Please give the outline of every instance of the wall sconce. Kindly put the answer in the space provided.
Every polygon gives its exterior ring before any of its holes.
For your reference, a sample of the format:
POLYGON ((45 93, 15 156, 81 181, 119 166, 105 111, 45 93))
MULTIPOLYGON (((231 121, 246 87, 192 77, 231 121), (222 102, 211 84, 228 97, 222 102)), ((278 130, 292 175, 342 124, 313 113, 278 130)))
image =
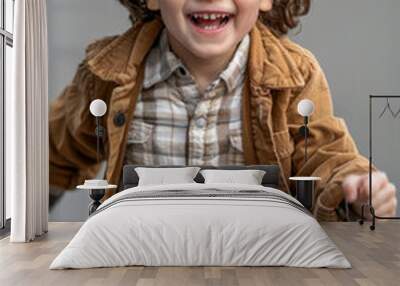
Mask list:
POLYGON ((107 110, 107 106, 105 102, 102 100, 98 99, 91 101, 90 108, 90 112, 96 119, 96 127, 95 132, 97 139, 97 163, 99 163, 100 142, 100 138, 104 140, 105 133, 105 129, 100 123, 100 118, 105 114, 107 110))
POLYGON ((314 104, 311 100, 307 99, 302 99, 298 104, 297 109, 299 114, 304 117, 304 124, 300 129, 300 133, 303 137, 304 135, 305 143, 304 151, 305 155, 305 163, 307 162, 308 158, 307 152, 307 148, 309 132, 308 126, 309 118, 313 113, 315 108, 314 104))

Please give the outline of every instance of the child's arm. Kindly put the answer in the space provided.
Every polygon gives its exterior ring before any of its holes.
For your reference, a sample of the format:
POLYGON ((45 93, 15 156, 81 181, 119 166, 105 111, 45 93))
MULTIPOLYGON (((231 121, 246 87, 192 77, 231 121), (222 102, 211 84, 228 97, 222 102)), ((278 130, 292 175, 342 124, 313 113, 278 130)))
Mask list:
POLYGON ((317 61, 310 53, 307 52, 303 57, 303 62, 299 64, 305 76, 306 84, 291 100, 288 110, 288 120, 290 132, 295 142, 295 150, 292 158, 294 171, 296 175, 307 175, 318 176, 322 178, 321 184, 319 185, 314 213, 317 218, 321 220, 337 220, 338 216, 336 210, 344 198, 342 183, 347 176, 351 174, 357 174, 362 175, 369 172, 369 161, 359 153, 355 144, 347 128, 343 119, 334 116, 331 96, 325 76, 317 61), (313 101, 315 105, 315 113, 311 116, 309 127, 312 135, 308 143, 309 160, 304 165, 304 140, 302 136, 299 136, 299 129, 303 123, 303 118, 297 114, 297 105, 301 99, 309 99, 313 101))
POLYGON ((99 167, 97 163, 96 151, 95 120, 89 111, 89 106, 91 101, 96 98, 96 78, 87 68, 85 62, 80 65, 72 83, 63 91, 62 95, 55 99, 51 104, 49 118, 49 133, 50 181, 50 185, 52 185, 66 189, 74 188, 77 184, 81 183, 86 178, 95 176, 99 167))

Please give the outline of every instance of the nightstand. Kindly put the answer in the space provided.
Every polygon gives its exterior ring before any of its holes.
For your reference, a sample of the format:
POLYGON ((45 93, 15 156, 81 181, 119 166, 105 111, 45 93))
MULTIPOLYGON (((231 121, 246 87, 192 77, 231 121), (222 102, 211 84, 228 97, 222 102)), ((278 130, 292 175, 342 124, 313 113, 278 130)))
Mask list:
POLYGON ((109 185, 106 180, 85 180, 85 184, 77 186, 77 189, 81 189, 88 190, 89 192, 89 197, 93 200, 89 206, 89 215, 90 215, 97 210, 101 203, 100 201, 104 196, 107 189, 113 189, 117 188, 117 185, 109 185))
POLYGON ((303 204, 307 209, 311 211, 314 205, 315 193, 314 195, 316 182, 321 180, 321 178, 319 177, 289 177, 290 180, 295 182, 296 186, 295 193, 295 198, 303 204))

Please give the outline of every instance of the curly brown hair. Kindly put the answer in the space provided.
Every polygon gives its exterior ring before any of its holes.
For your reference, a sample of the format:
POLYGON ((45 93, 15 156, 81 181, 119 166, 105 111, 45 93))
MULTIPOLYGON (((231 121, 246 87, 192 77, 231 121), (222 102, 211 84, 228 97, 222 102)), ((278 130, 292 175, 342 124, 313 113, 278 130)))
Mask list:
MULTIPOLYGON (((260 12, 260 20, 272 30, 277 36, 281 36, 287 34, 289 30, 296 28, 299 24, 299 18, 309 13, 311 4, 311 0, 273 0, 273 8, 268 12, 260 12)), ((148 10, 146 4, 146 0, 119 0, 120 3, 130 10, 131 20, 134 22, 141 20, 146 21, 153 19, 158 13, 148 10)))

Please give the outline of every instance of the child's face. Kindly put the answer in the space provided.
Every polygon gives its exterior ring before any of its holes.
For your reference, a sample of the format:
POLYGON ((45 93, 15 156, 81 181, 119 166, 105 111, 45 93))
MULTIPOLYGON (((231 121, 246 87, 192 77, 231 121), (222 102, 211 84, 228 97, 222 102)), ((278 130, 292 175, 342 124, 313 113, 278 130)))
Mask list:
POLYGON ((199 58, 207 59, 218 56, 222 56, 231 52, 252 28, 258 19, 259 11, 267 11, 271 9, 273 0, 147 0, 148 8, 155 10, 160 10, 163 21, 168 31, 170 37, 183 48, 199 58))

